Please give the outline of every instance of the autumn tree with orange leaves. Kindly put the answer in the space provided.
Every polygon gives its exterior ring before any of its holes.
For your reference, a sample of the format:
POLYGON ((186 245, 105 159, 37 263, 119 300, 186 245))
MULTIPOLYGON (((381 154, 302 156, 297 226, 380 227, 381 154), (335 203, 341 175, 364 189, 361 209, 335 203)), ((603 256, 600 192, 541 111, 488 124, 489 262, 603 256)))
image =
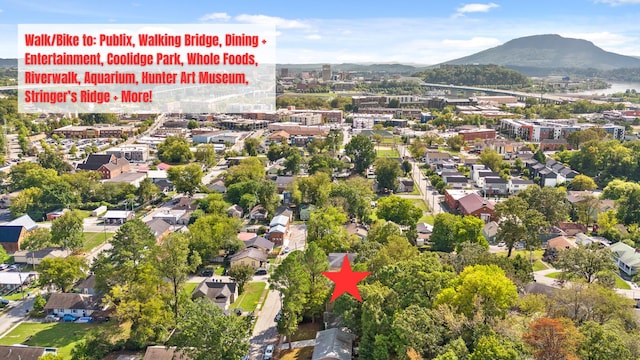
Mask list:
POLYGON ((535 359, 540 360, 575 360, 580 359, 574 355, 581 336, 573 324, 569 319, 541 318, 531 322, 529 332, 523 335, 525 342, 531 347, 535 359))

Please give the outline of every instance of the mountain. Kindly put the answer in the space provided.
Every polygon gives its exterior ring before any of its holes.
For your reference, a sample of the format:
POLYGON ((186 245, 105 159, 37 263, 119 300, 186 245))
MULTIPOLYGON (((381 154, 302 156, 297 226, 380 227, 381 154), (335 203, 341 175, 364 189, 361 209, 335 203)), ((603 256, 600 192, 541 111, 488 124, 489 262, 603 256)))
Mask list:
POLYGON ((491 64, 502 65, 525 73, 532 72, 525 70, 544 69, 573 68, 607 70, 622 68, 640 67, 640 58, 626 56, 606 51, 596 46, 592 42, 580 39, 566 38, 553 34, 547 34, 524 37, 511 40, 499 46, 482 51, 472 55, 446 62, 445 64, 491 64))

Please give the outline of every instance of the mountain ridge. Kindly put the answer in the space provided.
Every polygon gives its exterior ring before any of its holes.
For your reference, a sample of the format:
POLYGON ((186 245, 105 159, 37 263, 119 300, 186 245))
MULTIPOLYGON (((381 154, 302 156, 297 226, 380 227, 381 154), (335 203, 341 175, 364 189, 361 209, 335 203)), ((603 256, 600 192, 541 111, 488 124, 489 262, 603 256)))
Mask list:
POLYGON ((610 70, 614 69, 640 67, 640 59, 636 57, 623 55, 606 51, 589 41, 582 39, 566 38, 556 34, 542 34, 529 36, 513 39, 501 45, 481 51, 471 55, 445 62, 441 64, 461 65, 470 64, 494 64, 508 67, 531 68, 577 68, 584 69, 591 68, 601 70, 610 70))

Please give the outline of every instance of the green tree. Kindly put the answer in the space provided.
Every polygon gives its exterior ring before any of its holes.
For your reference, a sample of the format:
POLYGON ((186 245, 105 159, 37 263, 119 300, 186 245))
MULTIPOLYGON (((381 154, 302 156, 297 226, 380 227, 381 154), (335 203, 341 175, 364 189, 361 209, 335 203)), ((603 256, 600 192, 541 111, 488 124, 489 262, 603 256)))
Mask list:
POLYGON ((374 195, 369 182, 363 177, 355 176, 357 177, 350 177, 349 179, 332 184, 331 188, 330 197, 335 201, 339 201, 339 199, 343 199, 340 203, 350 218, 354 218, 360 221, 367 222, 371 211, 371 202, 373 199, 374 195))
POLYGON ((515 304, 518 297, 516 286, 506 276, 503 270, 495 265, 475 265, 466 268, 436 298, 436 304, 450 304, 459 312, 472 319, 477 313, 486 319, 491 319, 495 317, 504 317, 508 309, 515 304))
POLYGON ((378 183, 378 191, 385 189, 391 190, 396 193, 399 183, 398 179, 401 175, 402 171, 400 165, 396 160, 387 158, 378 158, 375 163, 375 169, 376 179, 378 183))
POLYGON ((188 165, 178 166, 174 166, 168 169, 167 173, 169 179, 175 187, 177 192, 186 194, 191 197, 201 186, 203 174, 202 169, 198 164, 189 164, 188 165))
POLYGON ((325 208, 319 208, 311 212, 307 225, 308 232, 307 239, 309 243, 318 241, 318 245, 327 253, 345 251, 350 247, 347 241, 348 237, 346 231, 342 225, 347 221, 347 216, 342 210, 333 206, 329 206, 325 208))
POLYGON ((186 234, 173 232, 163 239, 162 243, 157 248, 157 255, 153 258, 157 259, 156 267, 163 276, 168 279, 171 285, 173 292, 172 304, 175 318, 174 321, 178 321, 179 317, 179 313, 180 291, 182 291, 184 283, 188 280, 189 273, 195 271, 201 262, 200 255, 196 252, 190 254, 188 237, 186 234))
POLYGON ((243 293, 245 284, 253 277, 255 270, 252 266, 248 265, 241 264, 239 265, 235 265, 230 268, 228 274, 232 280, 238 284, 238 293, 241 294, 243 293))
POLYGON ((464 143, 464 138, 460 135, 450 136, 446 141, 446 143, 449 148, 454 151, 460 151, 465 142, 464 143))
POLYGON ((258 181, 265 178, 265 169, 260 159, 253 157, 242 159, 238 165, 230 167, 224 175, 225 184, 227 188, 232 185, 237 183, 249 181, 258 181))
POLYGON ((39 281, 42 286, 54 286, 62 292, 69 292, 74 284, 79 280, 85 277, 88 269, 87 261, 83 257, 75 256, 70 256, 66 258, 46 258, 42 260, 38 266, 40 275, 39 277, 39 281))
POLYGON ((203 210, 205 213, 210 214, 224 215, 230 204, 225 201, 222 194, 218 193, 211 193, 206 196, 208 197, 198 200, 199 208, 203 210))
POLYGON ((491 336, 484 336, 479 339, 472 354, 469 356, 469 360, 482 360, 486 359, 499 360, 515 360, 520 358, 520 357, 517 351, 501 337, 495 335, 491 336))
POLYGON ((487 148, 480 153, 479 160, 481 164, 483 164, 492 170, 496 172, 500 171, 502 167, 503 161, 503 157, 494 150, 487 148))
POLYGON ((142 202, 142 203, 146 203, 152 200, 159 195, 160 191, 157 185, 156 185, 148 178, 146 178, 141 181, 139 186, 136 191, 136 194, 142 202))
POLYGON ((345 147, 345 154, 351 158, 354 165, 354 169, 357 173, 362 175, 373 163, 376 157, 376 153, 374 145, 369 138, 363 135, 355 135, 345 147))
POLYGON ((183 164, 188 162, 193 159, 194 155, 191 151, 189 144, 186 139, 178 136, 168 136, 166 140, 158 145, 157 150, 157 155, 160 160, 167 163, 176 164, 183 164))
POLYGON ((456 246, 456 233, 458 218, 456 215, 447 213, 440 213, 435 216, 433 231, 429 240, 432 242, 432 249, 436 251, 447 252, 452 252, 456 246))
POLYGON ((244 151, 246 152, 248 156, 257 156, 258 154, 258 148, 260 144, 260 143, 259 139, 255 138, 248 138, 244 140, 244 151))
POLYGON ((329 175, 323 172, 319 172, 307 177, 300 177, 295 179, 293 187, 300 193, 300 197, 298 204, 300 203, 313 204, 319 207, 327 205, 332 184, 331 183, 331 179, 329 175))
POLYGON ((187 127, 187 128, 191 130, 199 128, 199 124, 198 121, 191 119, 193 120, 189 120, 187 127))
POLYGON ((615 265, 611 260, 612 255, 610 250, 606 248, 599 248, 595 246, 586 246, 580 245, 576 248, 562 249, 559 251, 558 256, 554 264, 555 267, 563 271, 567 275, 574 275, 588 283, 598 280, 599 276, 615 270, 615 265))
POLYGON ((282 297, 282 308, 281 312, 282 316, 278 322, 278 332, 287 336, 291 348, 291 335, 297 330, 299 322, 302 320, 302 316, 309 292, 309 277, 302 264, 302 252, 298 251, 294 251, 288 255, 276 269, 271 277, 271 288, 280 292, 282 297))
POLYGON ((170 343, 188 355, 189 359, 198 360, 239 359, 249 351, 249 324, 245 317, 225 316, 219 307, 207 299, 200 299, 193 301, 188 301, 185 305, 174 336, 170 339, 170 343))
POLYGON ((59 151, 54 151, 51 147, 47 146, 37 155, 38 162, 43 168, 56 170, 55 171, 59 174, 67 173, 73 171, 73 166, 64 160, 64 155, 59 151))
POLYGON ((306 297, 306 301, 305 308, 307 315, 311 317, 312 322, 323 314, 330 290, 329 281, 322 273, 329 270, 329 263, 325 253, 316 243, 311 242, 305 250, 302 256, 302 265, 309 280, 309 292, 306 297))
POLYGON ((83 222, 80 211, 75 210, 66 212, 61 216, 53 221, 51 227, 51 242, 60 246, 66 249, 76 250, 81 249, 84 244, 84 233, 83 222))
POLYGON ((418 221, 422 216, 422 211, 414 205, 410 199, 403 198, 393 195, 381 199, 378 203, 377 216, 388 221, 392 221, 400 225, 403 225, 411 227, 415 227, 418 221))
POLYGON ((211 167, 215 165, 218 159, 216 153, 215 148, 213 144, 203 144, 198 146, 194 155, 195 160, 207 166, 207 167, 211 167))
POLYGON ((586 175, 580 174, 581 175, 576 175, 574 179, 569 183, 567 187, 569 190, 582 191, 589 190, 593 190, 597 188, 597 185, 594 180, 590 177, 586 175))
POLYGON ((298 174, 300 170, 300 167, 303 161, 303 159, 299 151, 295 150, 290 151, 286 158, 284 163, 285 171, 294 175, 298 174))
POLYGON ((404 160, 401 165, 401 168, 404 176, 408 176, 406 175, 411 172, 412 168, 412 167, 411 163, 407 160, 404 160))
POLYGON ((43 249, 52 245, 52 238, 50 229, 46 228, 37 228, 32 230, 22 244, 21 248, 25 250, 39 250, 43 249))
POLYGON ((569 218, 570 206, 568 202, 565 188, 542 187, 535 185, 533 185, 528 187, 517 195, 526 201, 530 208, 535 209, 543 215, 547 223, 551 225, 554 225, 561 221, 565 221, 569 218))
POLYGON ((592 321, 588 321, 581 325, 579 330, 584 339, 580 344, 578 352, 582 359, 587 360, 604 360, 613 359, 630 360, 635 358, 620 336, 620 332, 592 321))
POLYGON ((205 262, 218 256, 220 251, 224 245, 237 240, 237 234, 240 229, 240 221, 235 218, 230 218, 226 215, 220 215, 213 214, 203 216, 197 219, 193 224, 189 225, 190 246, 191 252, 197 252, 205 262))

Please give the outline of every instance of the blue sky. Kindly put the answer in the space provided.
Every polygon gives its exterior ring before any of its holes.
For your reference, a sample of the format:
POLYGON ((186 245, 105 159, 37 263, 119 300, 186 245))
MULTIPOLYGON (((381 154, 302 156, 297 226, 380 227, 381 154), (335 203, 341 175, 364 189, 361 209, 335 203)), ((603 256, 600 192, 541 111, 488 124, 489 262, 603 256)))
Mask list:
POLYGON ((17 24, 117 23, 121 24, 274 23, 278 32, 277 47, 277 62, 285 63, 396 62, 422 64, 433 64, 471 54, 503 43, 513 38, 530 35, 552 33, 589 40, 606 50, 640 57, 640 0, 535 0, 455 1, 432 0, 414 1, 374 1, 324 0, 315 2, 305 1, 212 0, 206 1, 149 1, 145 0, 96 2, 63 0, 0 0, 0 57, 17 57, 17 24))

